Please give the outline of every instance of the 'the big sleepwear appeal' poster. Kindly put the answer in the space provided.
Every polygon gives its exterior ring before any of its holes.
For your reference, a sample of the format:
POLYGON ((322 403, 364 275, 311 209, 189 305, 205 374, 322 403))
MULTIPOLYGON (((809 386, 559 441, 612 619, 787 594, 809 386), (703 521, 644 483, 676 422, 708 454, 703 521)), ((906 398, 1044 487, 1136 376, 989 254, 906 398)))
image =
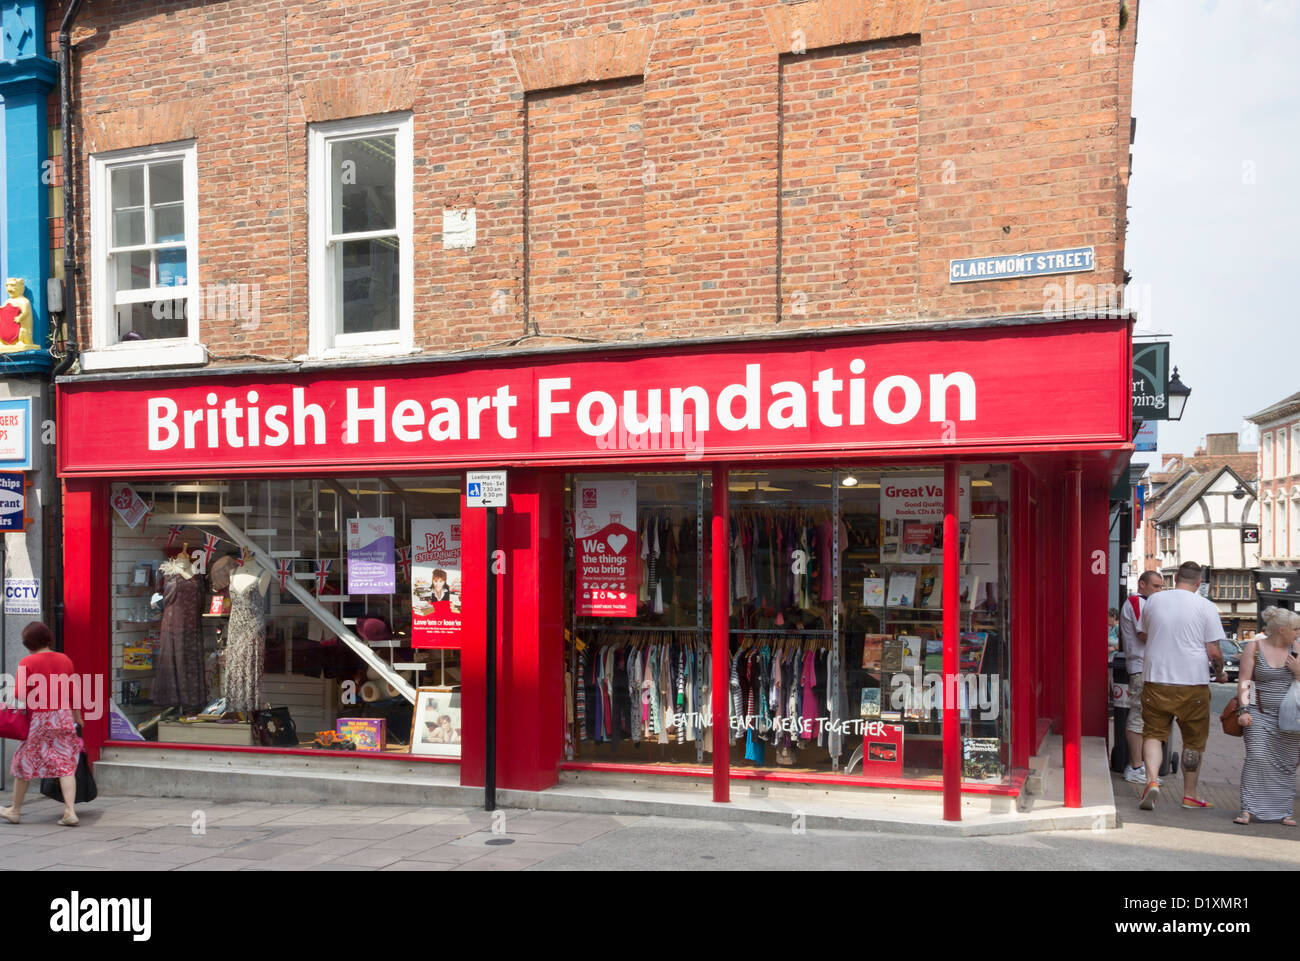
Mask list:
POLYGON ((461 522, 459 518, 449 519, 417 519, 411 521, 412 559, 412 647, 417 648, 455 648, 460 646, 461 621, 461 522))
POLYGON ((638 578, 637 562, 638 550, 636 527, 636 485, 634 480, 596 481, 578 481, 575 486, 573 515, 577 562, 578 616, 636 617, 638 578))

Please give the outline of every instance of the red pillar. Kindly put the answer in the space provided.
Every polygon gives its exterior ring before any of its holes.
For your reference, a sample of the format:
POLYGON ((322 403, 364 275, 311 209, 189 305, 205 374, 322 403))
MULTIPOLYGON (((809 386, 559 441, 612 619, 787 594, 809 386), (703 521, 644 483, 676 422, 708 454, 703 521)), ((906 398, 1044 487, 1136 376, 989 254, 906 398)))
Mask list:
POLYGON ((729 803, 729 547, 729 471, 724 465, 712 468, 712 512, 710 545, 712 564, 712 714, 713 736, 713 798, 715 802, 729 803))
POLYGON ((97 479, 72 479, 64 482, 64 528, 62 532, 64 557, 64 651, 72 660, 78 673, 94 675, 102 680, 103 709, 98 719, 86 717, 83 729, 88 759, 98 760, 100 747, 109 735, 108 699, 113 696, 112 681, 110 620, 111 616, 111 514, 106 483, 97 479))
POLYGON ((1011 698, 1011 768, 1027 768, 1030 754, 1036 746, 1033 742, 1036 719, 1033 703, 1032 679, 1033 611, 1032 593, 1034 589, 1030 559, 1030 480, 1027 469, 1020 464, 1012 468, 1011 527, 1011 646, 1010 666, 1011 698))
POLYGON ((959 541, 959 479, 957 462, 950 460, 945 463, 944 485, 943 594, 943 704, 942 723, 944 820, 961 821, 961 758, 959 705, 956 692, 959 675, 960 606, 959 541))
POLYGON ((497 586, 501 598, 497 711, 497 787, 537 792, 557 784, 563 755, 564 711, 563 617, 564 609, 563 476, 560 472, 510 471, 509 509, 498 518, 499 548, 504 551, 505 566, 497 586))
POLYGON ((1083 589, 1082 566, 1082 484, 1081 469, 1075 464, 1067 470, 1065 525, 1066 578, 1065 582, 1064 721, 1063 742, 1065 807, 1081 807, 1082 765, 1081 743, 1082 735, 1082 599, 1083 589))

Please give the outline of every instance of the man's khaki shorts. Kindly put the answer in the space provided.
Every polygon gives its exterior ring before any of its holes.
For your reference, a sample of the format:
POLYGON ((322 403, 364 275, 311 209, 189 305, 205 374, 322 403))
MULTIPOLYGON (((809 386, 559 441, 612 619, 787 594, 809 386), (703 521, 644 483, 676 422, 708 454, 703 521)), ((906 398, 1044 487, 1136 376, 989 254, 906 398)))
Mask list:
POLYGON ((1129 674, 1128 688, 1130 709, 1125 729, 1142 735, 1144 728, 1142 704, 1143 678, 1142 673, 1129 674))
POLYGON ((1208 740, 1210 717, 1210 685, 1176 685, 1148 682, 1143 685, 1142 702, 1143 736, 1168 743, 1173 719, 1177 719, 1185 750, 1204 751, 1208 740))

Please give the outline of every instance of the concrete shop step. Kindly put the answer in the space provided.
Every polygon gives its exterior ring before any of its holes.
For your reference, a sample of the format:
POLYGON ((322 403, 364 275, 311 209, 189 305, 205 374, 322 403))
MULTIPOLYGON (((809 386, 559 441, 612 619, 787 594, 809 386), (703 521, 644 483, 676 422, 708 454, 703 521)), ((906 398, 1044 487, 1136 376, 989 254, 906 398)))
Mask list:
MULTIPOLYGON (((1042 794, 1019 799, 1010 796, 963 795, 961 822, 944 822, 940 793, 733 780, 730 804, 713 803, 711 782, 706 778, 596 772, 563 772, 559 785, 542 792, 498 790, 500 808, 687 818, 700 821, 768 823, 799 829, 832 829, 947 836, 974 836, 1057 830, 1103 830, 1117 826, 1104 740, 1092 737, 1084 741, 1083 808, 1064 808, 1059 738, 1050 740, 1044 752, 1055 756, 1041 780, 1042 794)), ((367 758, 272 755, 149 747, 107 749, 95 768, 95 776, 104 794, 309 803, 417 804, 482 807, 483 789, 459 785, 459 766, 367 758)))

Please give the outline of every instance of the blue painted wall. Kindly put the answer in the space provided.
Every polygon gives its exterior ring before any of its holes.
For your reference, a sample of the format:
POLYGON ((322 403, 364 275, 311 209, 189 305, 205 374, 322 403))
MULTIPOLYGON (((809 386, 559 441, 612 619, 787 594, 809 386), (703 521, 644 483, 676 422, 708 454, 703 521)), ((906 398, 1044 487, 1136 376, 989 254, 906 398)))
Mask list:
MULTIPOLYGON (((49 342, 50 318, 46 305, 46 280, 50 276, 49 221, 49 187, 47 98, 58 77, 57 63, 45 56, 45 6, 43 0, 3 0, 0 4, 0 28, 3 49, 0 64, 0 96, 3 100, 4 193, 3 277, 22 277, 27 285, 26 294, 33 306, 33 340, 43 348, 49 342)), ((0 374, 45 370, 52 364, 47 351, 43 349, 16 355, 0 355, 0 374)))

